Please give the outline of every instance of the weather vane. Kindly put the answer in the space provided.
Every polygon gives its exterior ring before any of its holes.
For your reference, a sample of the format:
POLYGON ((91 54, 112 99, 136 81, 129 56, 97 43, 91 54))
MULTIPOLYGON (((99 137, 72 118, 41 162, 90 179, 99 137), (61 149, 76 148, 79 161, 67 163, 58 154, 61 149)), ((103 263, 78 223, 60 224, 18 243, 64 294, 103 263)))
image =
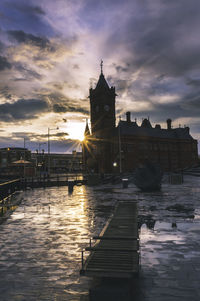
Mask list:
POLYGON ((100 64, 101 70, 101 74, 103 74, 103 61, 102 59, 100 64))

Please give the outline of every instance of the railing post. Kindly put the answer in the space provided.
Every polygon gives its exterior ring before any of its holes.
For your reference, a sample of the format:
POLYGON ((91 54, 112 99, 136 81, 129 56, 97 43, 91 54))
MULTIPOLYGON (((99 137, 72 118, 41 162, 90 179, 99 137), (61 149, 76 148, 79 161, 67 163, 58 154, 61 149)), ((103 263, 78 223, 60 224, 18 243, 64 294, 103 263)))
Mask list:
POLYGON ((82 268, 83 270, 84 264, 84 251, 82 249, 81 254, 81 258, 82 268))
POLYGON ((91 249, 92 244, 91 239, 90 237, 90 242, 89 243, 91 249))

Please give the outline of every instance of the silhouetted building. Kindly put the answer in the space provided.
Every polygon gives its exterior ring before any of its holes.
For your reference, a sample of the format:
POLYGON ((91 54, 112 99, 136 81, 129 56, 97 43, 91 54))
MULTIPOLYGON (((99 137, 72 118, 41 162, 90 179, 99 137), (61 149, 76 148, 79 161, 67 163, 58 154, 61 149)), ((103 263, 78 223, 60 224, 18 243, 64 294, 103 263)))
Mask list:
POLYGON ((13 162, 21 159, 30 160, 31 158, 31 151, 26 148, 14 147, 9 147, 5 148, 0 148, 0 168, 6 168, 10 166, 13 162))
POLYGON ((14 177, 14 178, 18 177, 29 176, 33 176, 35 173, 35 169, 34 165, 31 161, 31 151, 26 148, 14 147, 9 147, 5 148, 0 148, 0 176, 10 178, 14 177))
POLYGON ((139 126, 136 121, 131 121, 131 112, 126 112, 126 120, 120 120, 117 126, 115 124, 115 87, 110 87, 105 79, 101 67, 101 73, 96 87, 89 90, 90 108, 91 133, 87 122, 85 132, 85 139, 82 146, 83 154, 83 163, 86 170, 103 173, 132 171, 146 160, 160 164, 161 168, 165 171, 174 171, 198 164, 197 140, 193 139, 189 132, 189 127, 172 128, 172 122, 170 118, 166 120, 167 125, 164 130, 158 123, 154 128, 151 124, 150 120, 145 118, 139 126))
POLYGON ((50 154, 42 152, 43 153, 32 153, 32 158, 35 162, 35 166, 37 167, 37 173, 40 174, 47 174, 48 168, 48 159, 50 156, 50 172, 53 173, 59 173, 74 172, 78 172, 82 171, 82 152, 78 152, 74 150, 71 154, 66 154, 52 153, 50 154))

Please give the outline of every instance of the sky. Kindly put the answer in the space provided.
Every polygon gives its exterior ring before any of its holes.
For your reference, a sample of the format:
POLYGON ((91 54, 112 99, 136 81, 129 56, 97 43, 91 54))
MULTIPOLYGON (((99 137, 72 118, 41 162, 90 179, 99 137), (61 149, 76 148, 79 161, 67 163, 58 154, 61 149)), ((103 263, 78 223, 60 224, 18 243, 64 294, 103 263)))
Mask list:
POLYGON ((125 112, 130 110, 132 119, 137 119, 139 125, 143 118, 149 117, 152 125, 159 123, 166 129, 166 119, 171 118, 173 127, 189 126, 192 136, 196 139, 200 139, 200 37, 199 33, 200 23, 200 0, 192 0, 61 0, 0 0, 0 147, 23 147, 25 137, 25 146, 33 151, 39 148, 47 150, 47 135, 49 127, 52 152, 67 153, 80 147, 79 139, 83 136, 86 120, 89 116, 89 88, 94 87, 100 74, 100 60, 104 61, 103 72, 110 86, 115 86, 117 95, 116 104, 116 115, 125 118, 125 112))

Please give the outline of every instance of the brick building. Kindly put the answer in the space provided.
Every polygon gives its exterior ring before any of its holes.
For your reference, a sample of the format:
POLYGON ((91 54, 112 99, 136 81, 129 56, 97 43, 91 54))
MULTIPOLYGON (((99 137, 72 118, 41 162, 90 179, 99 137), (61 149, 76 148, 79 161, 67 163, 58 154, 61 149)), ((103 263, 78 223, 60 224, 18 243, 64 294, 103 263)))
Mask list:
POLYGON ((97 84, 95 88, 91 88, 89 92, 90 106, 91 133, 87 122, 85 132, 85 138, 82 145, 83 155, 83 163, 86 170, 104 173, 132 171, 147 160, 160 164, 161 168, 165 171, 174 171, 193 166, 198 164, 198 160, 197 141, 190 134, 189 127, 172 128, 172 123, 171 119, 167 119, 166 124, 166 128, 162 128, 158 123, 154 128, 151 124, 150 120, 144 118, 140 126, 136 121, 131 121, 131 116, 130 112, 126 112, 126 120, 120 120, 117 126, 115 124, 115 87, 109 87, 101 69, 101 73, 97 84))

